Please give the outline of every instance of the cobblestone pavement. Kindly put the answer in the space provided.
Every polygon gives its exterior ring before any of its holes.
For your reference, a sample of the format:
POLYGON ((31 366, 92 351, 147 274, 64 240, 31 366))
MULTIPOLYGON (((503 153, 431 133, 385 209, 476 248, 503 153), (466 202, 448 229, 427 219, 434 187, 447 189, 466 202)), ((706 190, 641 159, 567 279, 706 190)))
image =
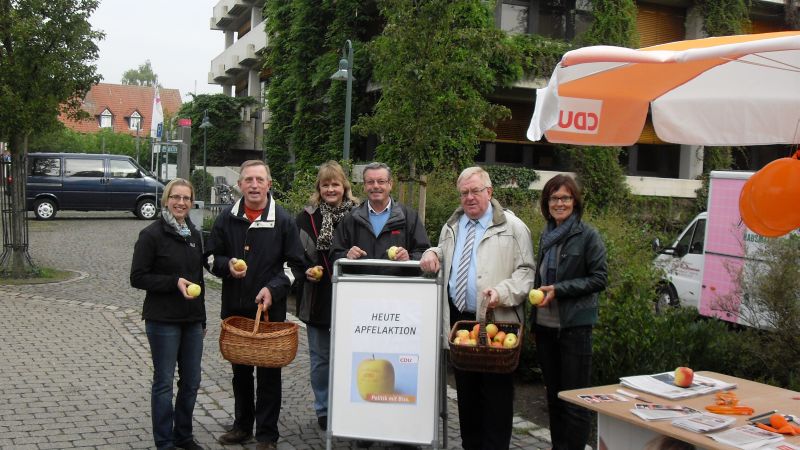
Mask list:
MULTIPOLYGON (((149 389, 152 365, 140 310, 143 293, 130 287, 128 277, 133 246, 139 231, 149 223, 134 219, 131 213, 60 213, 54 221, 46 222, 30 221, 30 252, 37 265, 74 271, 80 276, 61 283, 0 287, 0 448, 27 449, 98 448, 152 448, 149 408, 149 389)), ((195 411, 195 437, 205 448, 224 448, 214 440, 232 422, 233 402, 230 384, 230 365, 221 358, 218 348, 220 296, 217 288, 210 286, 207 293, 208 327, 202 364, 203 378, 195 411)), ((283 407, 281 412, 279 449, 325 449, 326 435, 317 427, 308 375, 309 361, 304 326, 292 316, 301 325, 297 358, 283 370, 283 407)), ((550 448, 549 431, 521 418, 515 418, 512 449, 550 448)), ((448 388, 447 420, 448 448, 460 448, 454 389, 448 388)), ((351 448, 353 441, 343 438, 332 438, 333 449, 351 448)), ((232 448, 255 448, 255 441, 243 446, 228 446, 232 448)), ((379 444, 372 448, 392 448, 390 444, 379 444)))

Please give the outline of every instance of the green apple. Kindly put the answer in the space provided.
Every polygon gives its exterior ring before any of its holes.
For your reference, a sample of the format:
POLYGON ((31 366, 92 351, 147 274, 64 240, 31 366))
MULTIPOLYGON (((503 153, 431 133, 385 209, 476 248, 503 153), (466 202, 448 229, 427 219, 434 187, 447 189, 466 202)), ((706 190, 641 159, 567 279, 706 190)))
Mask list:
POLYGON ((395 384, 395 374, 394 369, 390 361, 382 359, 365 359, 358 364, 356 376, 356 384, 360 395, 365 401, 370 401, 370 395, 383 394, 390 394, 394 392, 395 384))
POLYGON ((528 296, 530 304, 534 306, 539 305, 543 300, 545 296, 543 292, 541 290, 537 289, 531 289, 528 296))
POLYGON ((512 348, 516 346, 518 341, 517 336, 513 333, 507 333, 504 340, 503 341, 503 347, 508 348, 512 348))
POLYGON ((394 260, 396 259, 399 248, 395 246, 391 246, 387 251, 387 255, 390 260, 394 260))
POLYGON ((186 289, 186 291, 189 296, 194 298, 198 297, 201 293, 201 288, 198 284, 194 284, 194 283, 189 285, 186 289))

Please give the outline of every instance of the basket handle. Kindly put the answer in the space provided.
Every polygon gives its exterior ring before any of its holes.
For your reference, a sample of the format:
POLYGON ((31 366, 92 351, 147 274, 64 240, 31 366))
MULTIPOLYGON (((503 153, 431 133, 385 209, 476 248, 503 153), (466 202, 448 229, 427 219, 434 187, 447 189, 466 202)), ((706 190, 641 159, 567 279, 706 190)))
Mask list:
POLYGON ((255 319, 253 331, 252 330, 252 335, 256 335, 258 331, 259 324, 261 320, 262 313, 263 311, 264 321, 269 322, 268 310, 263 309, 263 304, 259 303, 255 319))
POLYGON ((493 320, 493 311, 488 309, 488 304, 486 296, 480 296, 479 304, 477 309, 476 318, 479 323, 479 330, 478 345, 490 346, 486 330, 487 319, 493 320))

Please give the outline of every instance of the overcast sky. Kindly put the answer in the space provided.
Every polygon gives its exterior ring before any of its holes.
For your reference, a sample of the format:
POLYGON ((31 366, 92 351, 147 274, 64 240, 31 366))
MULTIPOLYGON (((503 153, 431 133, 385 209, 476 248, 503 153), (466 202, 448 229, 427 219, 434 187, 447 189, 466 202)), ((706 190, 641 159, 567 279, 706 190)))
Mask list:
POLYGON ((207 83, 211 60, 224 50, 224 32, 209 28, 214 6, 219 0, 140 0, 133 2, 121 0, 102 0, 90 20, 94 29, 105 32, 106 36, 99 44, 98 72, 103 76, 102 82, 119 84, 125 71, 135 69, 149 59, 162 87, 178 89, 184 102, 191 100, 188 93, 209 94, 222 92, 221 86, 207 83))

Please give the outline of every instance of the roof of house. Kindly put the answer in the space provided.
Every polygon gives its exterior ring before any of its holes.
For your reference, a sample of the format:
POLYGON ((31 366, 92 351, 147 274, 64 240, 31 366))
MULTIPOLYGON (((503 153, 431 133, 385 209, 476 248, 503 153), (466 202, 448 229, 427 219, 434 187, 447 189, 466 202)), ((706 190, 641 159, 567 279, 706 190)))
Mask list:
MULTIPOLYGON (((78 122, 68 119, 62 115, 60 119, 67 127, 75 131, 92 133, 100 131, 100 116, 107 108, 112 115, 112 130, 116 132, 125 132, 131 134, 136 134, 136 130, 130 128, 129 118, 136 112, 142 117, 139 136, 149 136, 155 92, 154 87, 100 83, 91 88, 84 99, 82 108, 94 117, 90 120, 78 122)), ((159 92, 163 110, 165 114, 175 114, 182 105, 181 96, 178 89, 168 89, 160 88, 159 92)))

